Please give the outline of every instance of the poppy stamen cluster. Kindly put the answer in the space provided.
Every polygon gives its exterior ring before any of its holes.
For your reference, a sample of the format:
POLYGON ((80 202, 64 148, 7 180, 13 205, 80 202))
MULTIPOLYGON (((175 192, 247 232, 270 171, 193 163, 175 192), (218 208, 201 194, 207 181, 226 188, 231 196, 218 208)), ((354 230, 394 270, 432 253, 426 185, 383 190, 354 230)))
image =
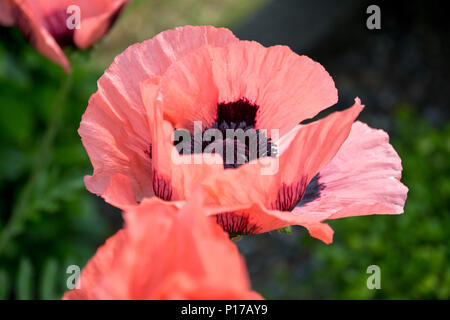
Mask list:
MULTIPOLYGON (((186 155, 200 153, 215 153, 219 152, 224 160, 224 169, 236 168, 253 160, 265 157, 276 157, 276 147, 271 138, 267 137, 264 131, 255 128, 258 106, 251 103, 244 98, 235 102, 229 103, 219 103, 217 107, 217 119, 213 124, 201 132, 190 136, 187 148, 183 142, 176 138, 174 144, 181 155, 186 155), (217 135, 212 135, 212 131, 219 131, 217 135)), ((175 130, 175 137, 177 137, 178 130, 175 130)))

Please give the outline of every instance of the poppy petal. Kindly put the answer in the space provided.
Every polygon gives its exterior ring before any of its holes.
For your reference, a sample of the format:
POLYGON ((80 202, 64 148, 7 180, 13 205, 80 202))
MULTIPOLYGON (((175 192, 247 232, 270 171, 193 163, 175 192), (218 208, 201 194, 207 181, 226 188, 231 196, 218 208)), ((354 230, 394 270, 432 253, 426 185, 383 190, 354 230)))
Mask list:
POLYGON ((103 194, 105 201, 119 208, 126 208, 130 206, 136 205, 136 200, 135 193, 129 178, 123 174, 118 173, 111 176, 108 186, 105 190, 103 194))
POLYGON ((373 129, 361 122, 355 122, 353 126, 350 135, 333 160, 319 174, 318 183, 322 186, 319 198, 293 210, 296 214, 318 216, 321 220, 373 214, 402 214, 407 195, 408 188, 400 182, 402 168, 401 160, 395 150, 389 143, 389 137, 384 131, 373 129))
POLYGON ((121 174, 128 177, 138 200, 145 196, 150 196, 154 193, 151 185, 152 177, 152 171, 151 160, 148 153, 150 146, 149 139, 144 131, 139 134, 133 131, 131 124, 118 116, 106 108, 104 103, 99 96, 94 96, 91 100, 88 108, 83 116, 82 122, 78 131, 82 139, 82 141, 94 167, 94 175, 85 177, 85 183, 88 190, 98 195, 102 195, 108 187, 111 177, 115 174, 121 174))
POLYGON ((110 28, 113 23, 122 9, 130 0, 117 0, 113 1, 109 0, 94 1, 90 0, 87 2, 81 2, 82 6, 82 28, 75 30, 74 35, 74 41, 78 48, 85 49, 102 38, 110 28))

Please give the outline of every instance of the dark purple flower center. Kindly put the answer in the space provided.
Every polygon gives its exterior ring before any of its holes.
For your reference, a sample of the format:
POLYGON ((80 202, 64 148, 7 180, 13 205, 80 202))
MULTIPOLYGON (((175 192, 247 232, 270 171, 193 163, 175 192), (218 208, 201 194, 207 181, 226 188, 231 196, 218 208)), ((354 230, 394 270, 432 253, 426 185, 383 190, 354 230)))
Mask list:
POLYGON ((237 101, 229 103, 219 103, 217 109, 217 117, 216 122, 217 124, 226 123, 240 123, 244 122, 249 127, 255 127, 256 121, 256 117, 259 107, 251 103, 246 99, 241 99, 237 101))
POLYGON ((198 153, 220 153, 224 159, 224 166, 226 169, 231 168, 236 168, 255 159, 269 156, 276 157, 276 149, 270 138, 268 138, 264 132, 255 128, 258 107, 244 98, 232 103, 219 103, 217 107, 217 117, 215 122, 200 133, 191 134, 188 142, 177 140, 173 143, 177 148, 179 153, 184 155, 198 153))

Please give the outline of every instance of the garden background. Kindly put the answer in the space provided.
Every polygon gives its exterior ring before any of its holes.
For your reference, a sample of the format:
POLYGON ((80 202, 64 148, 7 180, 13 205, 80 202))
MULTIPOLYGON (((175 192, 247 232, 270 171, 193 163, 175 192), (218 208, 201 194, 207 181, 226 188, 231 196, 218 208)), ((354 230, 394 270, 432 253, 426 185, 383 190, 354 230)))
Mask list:
POLYGON ((247 262, 253 288, 268 299, 450 299, 450 221, 450 124, 448 115, 450 98, 449 21, 438 1, 388 1, 322 0, 134 0, 126 8, 116 24, 105 38, 85 53, 67 49, 74 72, 67 78, 61 68, 39 55, 26 41, 16 28, 0 28, 0 299, 59 299, 65 290, 67 265, 83 266, 105 239, 121 227, 120 212, 86 190, 83 183, 83 176, 93 171, 77 132, 78 127, 89 98, 96 90, 96 81, 117 55, 130 45, 150 38, 163 30, 186 24, 224 26, 229 28, 241 39, 254 40, 266 45, 285 44, 300 54, 306 54, 323 65, 334 79, 339 92, 339 104, 333 110, 350 106, 355 96, 359 96, 366 107, 360 118, 371 126, 386 130, 403 162, 403 183, 410 189, 403 216, 368 216, 329 221, 335 231, 334 244, 328 245, 310 237, 303 228, 294 227, 291 234, 269 233, 245 238, 237 243, 247 262), (368 30, 366 9, 369 4, 378 4, 381 9, 382 30, 368 30), (379 265, 381 269, 381 290, 369 290, 366 285, 368 265, 379 265))

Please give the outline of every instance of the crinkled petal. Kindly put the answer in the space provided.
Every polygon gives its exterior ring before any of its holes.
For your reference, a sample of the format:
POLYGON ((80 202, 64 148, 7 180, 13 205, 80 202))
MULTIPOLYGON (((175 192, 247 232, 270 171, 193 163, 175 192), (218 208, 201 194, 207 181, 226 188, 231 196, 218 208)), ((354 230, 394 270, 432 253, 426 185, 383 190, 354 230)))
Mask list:
POLYGON ((402 214, 407 195, 408 188, 400 182, 402 168, 401 160, 395 150, 389 143, 389 137, 384 131, 373 129, 361 122, 357 122, 353 125, 350 135, 330 164, 320 171, 318 182, 321 187, 320 196, 315 200, 294 209, 295 214, 303 216, 313 216, 321 220, 363 215, 378 214, 402 214))

